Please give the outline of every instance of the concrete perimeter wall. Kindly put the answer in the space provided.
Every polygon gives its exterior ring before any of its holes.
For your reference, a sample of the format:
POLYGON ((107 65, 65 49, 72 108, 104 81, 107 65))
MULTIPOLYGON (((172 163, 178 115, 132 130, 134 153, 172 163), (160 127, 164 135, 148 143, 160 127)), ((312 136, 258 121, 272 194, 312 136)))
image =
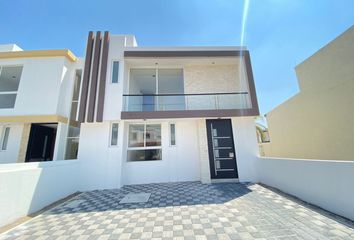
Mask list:
POLYGON ((79 164, 78 160, 67 160, 63 161, 56 161, 37 163, 20 163, 0 165, 0 226, 11 223, 12 222, 19 218, 35 212, 58 200, 78 191, 80 187, 77 174, 79 173, 78 168, 79 164))
POLYGON ((274 187, 284 192, 295 196, 305 201, 337 214, 348 218, 354 221, 354 161, 348 161, 311 160, 279 158, 261 157, 258 164, 259 180, 260 182, 269 186, 274 187))

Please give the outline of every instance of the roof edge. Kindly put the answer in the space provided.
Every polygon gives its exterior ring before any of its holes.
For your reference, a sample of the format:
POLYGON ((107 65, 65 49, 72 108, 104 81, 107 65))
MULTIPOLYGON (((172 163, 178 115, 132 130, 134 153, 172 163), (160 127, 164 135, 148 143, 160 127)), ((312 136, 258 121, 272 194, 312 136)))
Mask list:
POLYGON ((76 62, 78 58, 68 49, 61 49, 59 50, 40 50, 22 51, 4 52, 0 52, 0 59, 17 58, 24 58, 43 57, 66 57, 69 61, 74 62, 76 62))

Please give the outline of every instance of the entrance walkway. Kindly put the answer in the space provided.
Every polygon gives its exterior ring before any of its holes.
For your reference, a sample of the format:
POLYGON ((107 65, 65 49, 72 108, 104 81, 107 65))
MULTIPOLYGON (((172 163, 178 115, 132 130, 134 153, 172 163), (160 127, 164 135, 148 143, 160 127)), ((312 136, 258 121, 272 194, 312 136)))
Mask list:
POLYGON ((0 239, 354 239, 354 226, 352 222, 309 205, 285 195, 256 184, 224 183, 207 185, 196 182, 183 182, 179 183, 153 184, 126 186, 119 190, 107 190, 86 192, 63 204, 0 236, 0 239), (128 193, 151 193, 147 202, 139 203, 119 203, 128 193))

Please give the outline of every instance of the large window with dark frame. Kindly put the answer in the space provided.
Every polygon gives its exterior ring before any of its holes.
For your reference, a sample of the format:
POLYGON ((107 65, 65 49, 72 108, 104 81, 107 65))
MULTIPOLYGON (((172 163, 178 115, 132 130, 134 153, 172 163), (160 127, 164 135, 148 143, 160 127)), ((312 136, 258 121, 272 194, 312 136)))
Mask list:
POLYGON ((183 74, 183 68, 130 68, 129 91, 130 96, 126 106, 129 111, 149 111, 172 110, 181 110, 185 109, 184 85, 183 74))
POLYGON ((130 124, 129 127, 128 144, 128 148, 127 161, 143 161, 162 160, 162 154, 161 131, 161 124, 130 124))
POLYGON ((9 109, 14 108, 17 96, 18 90, 19 85, 22 73, 23 66, 0 66, 0 109, 9 109))

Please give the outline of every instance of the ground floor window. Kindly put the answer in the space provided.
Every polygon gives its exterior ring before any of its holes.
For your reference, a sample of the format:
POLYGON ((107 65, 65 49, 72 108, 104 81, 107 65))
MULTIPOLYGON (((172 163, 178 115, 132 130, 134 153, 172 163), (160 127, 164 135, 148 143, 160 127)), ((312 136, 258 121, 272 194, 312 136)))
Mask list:
POLYGON ((79 143, 80 131, 80 127, 78 123, 77 122, 73 122, 68 125, 68 132, 66 145, 65 154, 65 160, 77 159, 79 143))
POLYGON ((118 146, 118 132, 119 124, 117 123, 112 123, 111 125, 110 142, 110 146, 118 146))
POLYGON ((169 123, 170 131, 170 146, 176 146, 176 124, 172 123, 170 125, 169 123))
POLYGON ((1 140, 0 144, 1 142, 1 150, 4 151, 7 149, 8 140, 10 131, 10 127, 6 126, 3 129, 1 137, 0 141, 1 140))
POLYGON ((161 124, 130 124, 129 127, 128 145, 128 149, 127 160, 130 161, 141 161, 162 160, 161 130, 161 124))

